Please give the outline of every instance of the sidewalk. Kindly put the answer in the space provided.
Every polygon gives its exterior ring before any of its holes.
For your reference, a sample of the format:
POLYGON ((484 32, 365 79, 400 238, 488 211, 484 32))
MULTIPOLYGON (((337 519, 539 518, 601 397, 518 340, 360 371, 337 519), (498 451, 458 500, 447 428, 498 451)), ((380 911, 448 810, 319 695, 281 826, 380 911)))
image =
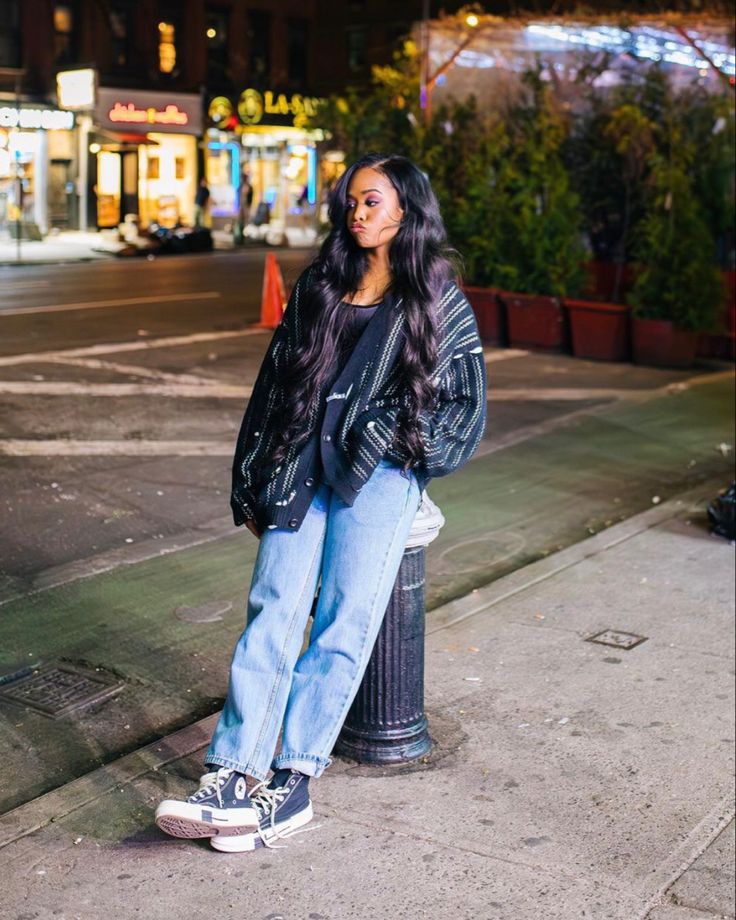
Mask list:
MULTIPOLYGON (((63 231, 55 234, 50 234, 40 241, 21 241, 19 251, 17 241, 9 239, 0 239, 0 267, 91 261, 113 257, 127 245, 117 239, 117 232, 100 232, 63 231)), ((250 248, 269 248, 276 245, 285 245, 291 248, 309 248, 315 245, 313 235, 305 233, 298 228, 289 228, 270 236, 264 234, 262 239, 254 238, 247 241, 250 248)), ((218 251, 242 251, 242 247, 238 247, 234 244, 231 233, 221 230, 213 230, 213 248, 218 251)))
POLYGON ((0 239, 0 266, 50 264, 55 263, 89 261, 105 259, 115 255, 122 245, 105 233, 73 231, 62 231, 50 234, 40 241, 31 241, 21 240, 19 248, 17 241, 8 239, 0 239))
POLYGON ((193 918, 296 920, 445 920, 708 920, 733 916, 733 546, 708 534, 704 510, 715 485, 709 482, 434 610, 427 640, 427 709, 435 747, 425 763, 381 770, 337 761, 312 790, 319 828, 289 840, 287 849, 228 856, 214 852, 205 842, 168 839, 152 824, 152 808, 163 795, 186 794, 196 783, 214 715, 0 817, 0 864, 5 868, 3 901, 7 918, 193 918), (647 637, 629 651, 584 641, 607 628, 647 637))

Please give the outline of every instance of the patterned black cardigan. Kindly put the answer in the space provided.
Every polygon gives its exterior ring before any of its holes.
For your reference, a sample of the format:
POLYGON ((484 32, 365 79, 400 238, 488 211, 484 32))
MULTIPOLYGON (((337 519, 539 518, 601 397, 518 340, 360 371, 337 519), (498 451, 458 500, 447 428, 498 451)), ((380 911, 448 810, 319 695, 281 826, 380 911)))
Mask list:
POLYGON ((328 390, 316 394, 306 420, 313 449, 291 448, 280 464, 264 463, 271 447, 282 394, 281 375, 304 336, 304 302, 310 273, 307 269, 297 281, 281 321, 272 338, 263 361, 239 431, 233 464, 231 505, 236 525, 253 518, 272 526, 298 528, 304 515, 304 501, 298 500, 305 481, 310 485, 316 450, 320 450, 325 478, 349 505, 383 456, 414 471, 422 490, 430 478, 444 476, 462 467, 477 449, 485 430, 487 377, 483 351, 474 312, 456 283, 446 282, 438 307, 438 358, 433 379, 437 389, 433 404, 422 412, 419 419, 426 457, 417 465, 393 443, 399 411, 407 396, 395 361, 404 342, 402 302, 389 295, 370 319, 344 369, 328 390))

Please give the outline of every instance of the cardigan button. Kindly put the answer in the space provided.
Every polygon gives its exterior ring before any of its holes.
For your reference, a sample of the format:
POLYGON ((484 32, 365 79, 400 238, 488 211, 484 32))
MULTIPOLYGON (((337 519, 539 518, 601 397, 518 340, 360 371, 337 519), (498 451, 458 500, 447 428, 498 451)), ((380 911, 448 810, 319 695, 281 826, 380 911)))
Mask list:
POLYGON ((324 435, 323 438, 324 441, 331 441, 331 436, 329 435, 324 435))
POLYGON ((294 518, 290 519, 288 523, 289 527, 296 528, 298 525, 298 520, 294 518))
POLYGON ((311 487, 314 483, 314 479, 311 477, 309 477, 305 479, 304 484, 309 487, 311 487))

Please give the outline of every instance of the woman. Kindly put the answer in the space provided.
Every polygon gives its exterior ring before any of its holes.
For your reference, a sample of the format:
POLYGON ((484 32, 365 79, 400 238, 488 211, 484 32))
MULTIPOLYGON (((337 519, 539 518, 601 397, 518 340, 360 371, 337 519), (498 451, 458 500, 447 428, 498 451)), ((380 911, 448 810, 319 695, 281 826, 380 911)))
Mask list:
POLYGON ((330 201, 331 230, 312 266, 299 279, 263 362, 239 434, 233 466, 232 506, 235 524, 245 524, 260 540, 248 599, 247 626, 234 651, 227 698, 205 760, 208 769, 198 790, 185 801, 166 800, 156 810, 157 825, 176 837, 210 837, 213 848, 230 852, 251 850, 301 830, 313 817, 307 783, 322 774, 370 657, 424 487, 431 477, 446 475, 468 462, 484 433, 486 417, 486 371, 474 313, 454 281, 438 205, 426 177, 405 157, 368 154, 347 170, 334 187, 330 201), (321 583, 307 649, 299 654, 319 578, 321 583), (274 753, 283 723, 280 753, 274 753), (249 776, 258 783, 248 791, 249 776))

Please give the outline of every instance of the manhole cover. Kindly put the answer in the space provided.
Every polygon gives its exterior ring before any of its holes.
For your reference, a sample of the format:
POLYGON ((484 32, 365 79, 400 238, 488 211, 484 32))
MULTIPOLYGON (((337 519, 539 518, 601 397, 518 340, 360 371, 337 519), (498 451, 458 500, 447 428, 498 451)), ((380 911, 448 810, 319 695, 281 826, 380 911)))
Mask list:
POLYGON ((86 670, 66 663, 44 665, 30 674, 0 687, 0 700, 5 700, 37 711, 52 718, 58 718, 93 704, 101 702, 119 693, 124 688, 124 682, 99 672, 86 670))
POLYGON ((614 647, 620 649, 629 650, 647 640, 647 637, 611 629, 607 629, 593 636, 586 638, 585 641, 614 647))

